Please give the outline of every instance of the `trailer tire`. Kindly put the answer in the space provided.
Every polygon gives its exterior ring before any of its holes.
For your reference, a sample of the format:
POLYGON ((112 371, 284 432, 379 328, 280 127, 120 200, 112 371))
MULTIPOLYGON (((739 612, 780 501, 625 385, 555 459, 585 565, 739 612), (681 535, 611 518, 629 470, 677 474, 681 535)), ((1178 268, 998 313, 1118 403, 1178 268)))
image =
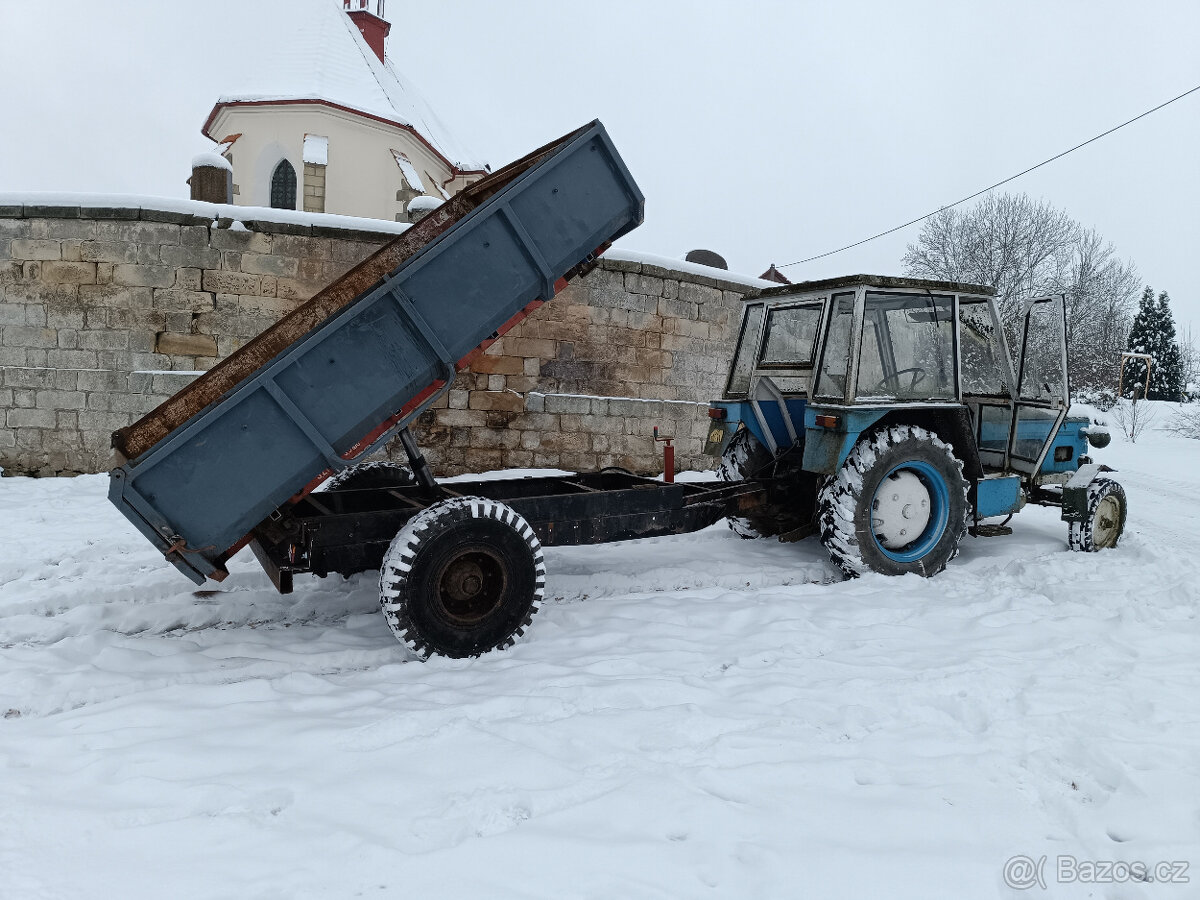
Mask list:
POLYGON ((1095 552, 1116 547, 1123 533, 1127 515, 1127 502, 1125 493, 1120 483, 1112 479, 1097 478, 1088 486, 1086 519, 1081 522, 1071 522, 1069 526, 1068 543, 1071 550, 1078 552, 1095 552))
POLYGON ((505 504, 478 497, 464 497, 441 502, 419 513, 400 530, 385 554, 380 577, 380 597, 384 615, 395 636, 422 659, 434 654, 457 658, 472 657, 511 645, 531 622, 544 595, 545 569, 540 541, 525 519, 505 504))
POLYGON ((939 573, 956 554, 969 522, 968 484, 963 475, 963 465, 950 446, 928 430, 915 426, 892 426, 859 439, 838 472, 822 489, 818 500, 820 535, 833 560, 850 578, 872 571, 887 575, 914 573, 927 577, 939 573), (909 530, 917 532, 910 540, 909 530), (880 493, 887 483, 887 494, 880 493))
POLYGON ((322 490, 328 492, 343 490, 374 489, 382 488, 405 487, 416 483, 412 472, 407 466, 389 461, 376 461, 349 467, 334 475, 323 484, 322 490))

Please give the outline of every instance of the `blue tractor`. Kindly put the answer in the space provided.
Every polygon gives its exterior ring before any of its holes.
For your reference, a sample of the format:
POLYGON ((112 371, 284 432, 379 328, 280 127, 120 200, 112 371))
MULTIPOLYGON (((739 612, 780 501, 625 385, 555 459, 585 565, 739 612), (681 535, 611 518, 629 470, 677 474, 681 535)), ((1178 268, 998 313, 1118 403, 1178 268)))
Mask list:
POLYGON ((1071 550, 1092 551, 1117 546, 1127 516, 1124 490, 1087 456, 1088 445, 1105 447, 1109 433, 1085 417, 1070 416, 1064 300, 1061 296, 1031 300, 1024 308, 1018 360, 1015 368, 993 291, 983 286, 903 278, 858 275, 770 288, 746 298, 739 336, 722 400, 712 402, 706 452, 719 457, 724 481, 758 481, 764 490, 742 497, 728 522, 743 537, 775 536, 788 541, 818 534, 836 564, 851 577, 866 573, 934 575, 956 556, 964 535, 990 536, 1011 533, 1006 521, 1027 503, 1061 506, 1071 550))

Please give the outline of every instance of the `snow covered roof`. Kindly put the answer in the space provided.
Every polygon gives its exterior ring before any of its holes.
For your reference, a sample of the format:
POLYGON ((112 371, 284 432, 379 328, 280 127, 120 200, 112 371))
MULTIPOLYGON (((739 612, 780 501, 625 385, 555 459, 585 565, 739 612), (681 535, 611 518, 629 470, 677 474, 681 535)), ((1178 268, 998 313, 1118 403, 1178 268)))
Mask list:
POLYGON ((413 131, 454 169, 465 172, 484 171, 486 166, 453 136, 417 91, 387 62, 380 62, 350 18, 334 0, 259 0, 230 7, 230 28, 220 42, 220 83, 232 92, 220 94, 204 126, 204 133, 215 141, 225 137, 208 131, 220 109, 226 105, 313 101, 355 111, 413 131))

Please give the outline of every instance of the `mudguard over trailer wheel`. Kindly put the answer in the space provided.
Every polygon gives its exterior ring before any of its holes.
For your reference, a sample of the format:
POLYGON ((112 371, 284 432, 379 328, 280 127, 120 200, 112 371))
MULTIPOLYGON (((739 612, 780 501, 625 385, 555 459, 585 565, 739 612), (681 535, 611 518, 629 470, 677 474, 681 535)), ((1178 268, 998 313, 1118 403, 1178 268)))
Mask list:
POLYGON ((544 594, 545 569, 540 542, 528 522, 505 504, 477 497, 464 497, 437 503, 412 518, 399 532, 386 552, 381 570, 381 604, 388 623, 396 637, 423 659, 435 653, 456 658, 477 656, 488 651, 510 646, 531 622, 544 594))
POLYGON ((324 491, 355 490, 412 486, 416 481, 411 470, 405 465, 388 461, 375 461, 352 466, 329 478, 320 489, 324 491))
POLYGON ((914 573, 929 577, 941 571, 956 555, 968 525, 968 485, 963 476, 963 467, 950 446, 925 429, 914 426, 892 426, 861 439, 848 456, 837 474, 823 487, 819 500, 821 539, 836 564, 852 577, 871 571, 889 575, 914 573))
POLYGON ((1119 482, 1105 478, 1097 478, 1088 486, 1086 518, 1081 522, 1071 522, 1069 526, 1068 544, 1072 551, 1089 552, 1115 548, 1123 532, 1127 514, 1127 502, 1125 492, 1119 482))

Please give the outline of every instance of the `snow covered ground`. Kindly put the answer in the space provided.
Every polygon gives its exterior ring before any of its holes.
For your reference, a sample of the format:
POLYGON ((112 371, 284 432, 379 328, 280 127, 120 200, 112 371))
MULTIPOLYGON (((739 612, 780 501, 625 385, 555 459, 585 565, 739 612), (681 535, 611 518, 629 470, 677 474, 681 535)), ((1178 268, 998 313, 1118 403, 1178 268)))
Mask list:
POLYGON ((1069 554, 1057 511, 1027 507, 1009 538, 968 539, 962 554, 940 577, 838 579, 818 543, 742 542, 720 524, 697 535, 547 552, 549 599, 526 638, 510 651, 470 661, 409 662, 377 610, 375 577, 300 579, 293 596, 277 596, 248 553, 237 557, 227 583, 196 591, 107 505, 105 477, 0 480, 0 897, 10 898, 322 898, 410 896, 556 898, 808 897, 873 898, 1200 897, 1200 443, 1156 432, 1095 455, 1120 469, 1132 510, 1121 548, 1096 555, 1069 554), (1058 858, 1188 863, 1189 884, 1057 884, 1058 858), (1005 861, 1019 854, 1045 862, 1046 890, 1015 891, 1003 883, 1005 861))

